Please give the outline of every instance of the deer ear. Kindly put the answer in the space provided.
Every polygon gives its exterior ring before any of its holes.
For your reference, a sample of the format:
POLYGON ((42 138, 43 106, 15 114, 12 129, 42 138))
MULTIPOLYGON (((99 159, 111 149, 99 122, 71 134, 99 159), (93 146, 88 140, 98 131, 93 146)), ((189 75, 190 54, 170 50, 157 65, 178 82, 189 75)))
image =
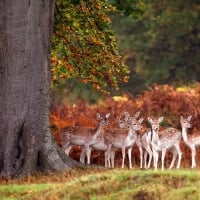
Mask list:
POLYGON ((188 116, 188 118, 187 118, 189 122, 191 120, 192 116, 190 116, 192 115, 188 116))
POLYGON ((140 111, 139 111, 134 114, 134 118, 138 118, 140 114, 140 111))
POLYGON ((96 117, 98 120, 102 118, 101 117, 99 113, 96 113, 96 117))
POLYGON ((127 121, 130 119, 130 116, 128 112, 124 112, 125 118, 124 120, 127 121))
POLYGON ((163 120, 163 117, 161 117, 158 119, 158 120, 160 124, 163 120))
POLYGON ((110 117, 110 113, 108 113, 105 115, 105 119, 106 117, 107 119, 110 117))
POLYGON ((128 112, 124 112, 124 114, 126 117, 130 117, 130 114, 128 112))
POLYGON ((139 123, 142 123, 144 119, 142 117, 140 120, 139 118, 139 123))
POLYGON ((153 120, 149 117, 147 118, 150 123, 152 124, 153 120))

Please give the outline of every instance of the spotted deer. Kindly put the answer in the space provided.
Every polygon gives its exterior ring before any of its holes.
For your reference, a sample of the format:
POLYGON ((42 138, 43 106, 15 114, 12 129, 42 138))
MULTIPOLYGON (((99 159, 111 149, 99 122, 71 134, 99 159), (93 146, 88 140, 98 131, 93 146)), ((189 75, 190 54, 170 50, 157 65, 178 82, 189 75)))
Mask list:
POLYGON ((143 168, 143 160, 144 162, 144 168, 146 169, 150 168, 150 166, 152 159, 153 153, 151 147, 151 141, 152 133, 150 129, 146 129, 145 133, 143 134, 138 135, 138 142, 136 143, 139 149, 140 155, 140 168, 143 168), (149 159, 147 165, 147 158, 149 159))
MULTIPOLYGON (((61 134, 62 144, 62 148, 65 152, 68 155, 73 146, 77 145, 80 146, 86 150, 87 154, 87 164, 90 164, 90 155, 89 148, 92 144, 96 143, 96 138, 100 136, 101 135, 103 131, 103 127, 109 124, 109 121, 110 113, 108 113, 104 116, 100 116, 99 112, 98 114, 97 112, 96 117, 98 121, 98 125, 96 129, 84 128, 80 126, 71 127, 67 127, 62 130, 61 134)), ((83 162, 81 155, 80 157, 80 162, 83 162)))
MULTIPOLYGON (((143 159, 144 161, 144 168, 149 168, 152 160, 153 152, 152 154, 151 143, 151 134, 152 136, 151 130, 147 128, 143 125, 142 128, 142 134, 137 134, 137 137, 136 144, 139 150, 140 156, 140 168, 143 168, 143 159), (147 155, 149 159, 147 166, 147 155)), ((125 117, 126 115, 127 120, 130 119, 130 116, 128 112, 125 112, 125 117)))
POLYGON ((171 151, 173 154, 173 158, 171 164, 169 168, 170 170, 174 165, 174 163, 178 153, 178 159, 177 168, 180 168, 182 153, 180 147, 181 135, 181 131, 175 128, 168 128, 161 131, 159 131, 160 124, 163 120, 163 117, 158 118, 160 119, 155 119, 153 120, 152 118, 148 117, 148 121, 150 122, 152 129, 152 143, 151 141, 152 146, 154 162, 154 169, 157 170, 158 163, 159 151, 161 151, 161 166, 163 171, 164 169, 164 161, 167 150, 171 151))
MULTIPOLYGON (((94 150, 102 151, 104 152, 105 162, 105 167, 111 167, 111 164, 112 162, 114 167, 114 158, 115 156, 113 151, 109 152, 107 150, 108 146, 109 145, 105 143, 105 134, 106 133, 102 134, 96 138, 96 143, 90 145, 89 152, 89 157, 91 157, 91 152, 94 148, 94 150)), ((120 132, 122 128, 123 129, 127 131, 128 127, 127 121, 120 119, 122 118, 117 117, 117 121, 118 127, 112 129, 115 130, 115 132, 120 132)), ((85 159, 87 152, 86 154, 86 149, 82 149, 81 156, 81 160, 83 163, 85 159)), ((139 115, 140 114, 138 111, 134 116, 135 120, 139 115)))
POLYGON ((181 116, 180 119, 180 121, 182 129, 182 137, 184 141, 185 144, 190 148, 191 152, 192 161, 191 168, 195 168, 196 166, 196 147, 199 146, 200 146, 200 135, 195 134, 189 135, 187 133, 188 129, 192 127, 191 120, 192 116, 185 117, 181 116))
POLYGON ((129 166, 130 170, 132 167, 132 163, 131 159, 132 155, 132 149, 137 140, 137 131, 141 130, 142 129, 142 125, 141 124, 143 120, 144 119, 137 120, 134 118, 129 117, 127 121, 128 125, 128 129, 121 129, 117 131, 110 129, 105 135, 105 141, 108 145, 108 147, 107 151, 109 152, 111 152, 107 154, 113 156, 111 159, 112 162, 111 165, 114 169, 114 162, 115 150, 117 149, 121 149, 122 153, 122 168, 124 168, 125 154, 125 150, 128 149, 129 166))

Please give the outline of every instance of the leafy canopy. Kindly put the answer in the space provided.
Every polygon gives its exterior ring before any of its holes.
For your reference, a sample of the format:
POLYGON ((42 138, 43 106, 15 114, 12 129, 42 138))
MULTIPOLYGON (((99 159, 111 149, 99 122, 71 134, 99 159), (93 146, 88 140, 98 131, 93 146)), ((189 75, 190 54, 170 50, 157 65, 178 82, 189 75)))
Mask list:
POLYGON ((60 78, 78 78, 82 82, 87 83, 91 83, 93 87, 104 92, 106 92, 110 86, 118 89, 118 82, 127 82, 129 71, 127 66, 124 65, 120 56, 117 50, 117 44, 113 33, 111 29, 111 23, 109 18, 106 13, 114 11, 114 8, 105 0, 98 0, 94 1, 90 0, 78 0, 74 1, 58 0, 56 1, 55 22, 55 26, 52 44, 51 60, 52 64, 52 79, 54 83, 58 82, 60 78))

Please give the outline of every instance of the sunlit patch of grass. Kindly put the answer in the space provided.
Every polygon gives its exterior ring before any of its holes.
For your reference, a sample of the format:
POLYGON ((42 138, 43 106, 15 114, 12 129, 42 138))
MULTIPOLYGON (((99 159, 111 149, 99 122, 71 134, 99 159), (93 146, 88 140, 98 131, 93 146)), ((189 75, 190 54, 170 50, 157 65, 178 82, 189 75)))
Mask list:
POLYGON ((155 200, 160 199, 170 200, 173 199, 177 200, 188 199, 200 199, 200 194, 199 190, 200 184, 200 170, 168 170, 164 171, 144 170, 128 170, 116 169, 114 170, 76 170, 59 174, 53 174, 50 176, 45 175, 29 177, 27 182, 27 178, 18 180, 20 184, 17 184, 17 180, 11 181, 8 183, 0 186, 1 199, 28 199, 35 200, 33 199, 41 200, 45 199, 50 200, 62 199, 71 200, 75 199, 108 200, 114 200, 118 199, 122 200, 139 199, 155 200))
POLYGON ((21 199, 28 198, 35 194, 36 194, 42 191, 42 192, 47 191, 53 188, 53 184, 37 184, 19 185, 14 184, 12 185, 1 185, 0 188, 1 199, 17 199, 15 200, 21 199))

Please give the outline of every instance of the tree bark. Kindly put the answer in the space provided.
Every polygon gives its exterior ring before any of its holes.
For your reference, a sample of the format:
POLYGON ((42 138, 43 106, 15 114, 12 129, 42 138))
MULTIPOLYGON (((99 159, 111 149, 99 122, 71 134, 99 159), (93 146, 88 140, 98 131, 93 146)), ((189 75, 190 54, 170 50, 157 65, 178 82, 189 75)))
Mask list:
POLYGON ((54 0, 1 0, 0 3, 0 171, 2 176, 6 178, 10 178, 21 175, 27 175, 39 171, 59 171, 81 165, 65 156, 53 139, 50 129, 49 117, 50 97, 50 64, 49 62, 51 38, 53 24, 54 4, 54 0))

